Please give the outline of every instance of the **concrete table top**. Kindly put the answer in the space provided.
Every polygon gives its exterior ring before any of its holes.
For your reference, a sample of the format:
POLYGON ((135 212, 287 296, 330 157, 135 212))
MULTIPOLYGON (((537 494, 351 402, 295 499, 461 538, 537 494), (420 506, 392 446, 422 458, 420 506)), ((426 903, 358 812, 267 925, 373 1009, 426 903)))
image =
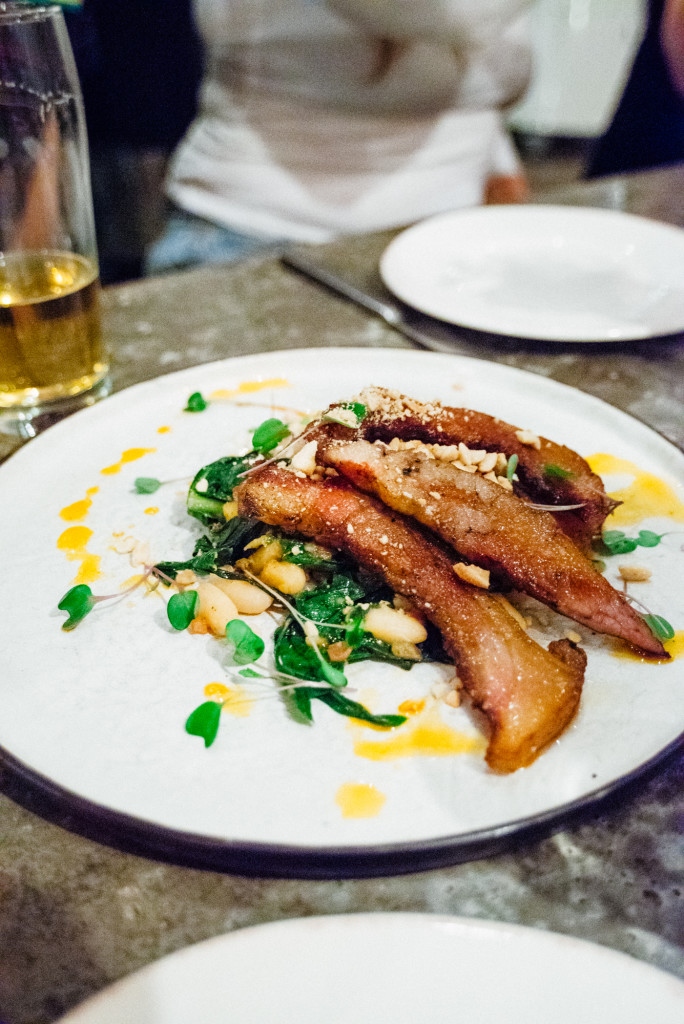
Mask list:
MULTIPOLYGON (((601 813, 498 856, 425 873, 386 878, 334 881, 248 879, 172 866, 109 849, 47 821, 0 794, 0 1017, 12 1024, 48 1024, 81 1000, 140 967, 186 945, 239 927, 304 915, 369 911, 424 911, 496 919, 567 933, 619 949, 684 977, 684 756, 680 749, 647 780, 618 795, 601 813)), ((116 390, 187 366, 239 354, 311 346, 411 347, 386 324, 269 258, 230 267, 211 267, 110 288, 104 293, 104 326, 113 353, 112 386, 116 390)), ((519 367, 583 389, 640 418, 684 448, 684 336, 618 345, 542 344, 453 331, 453 351, 519 367)), ((542 197, 542 201, 617 207, 684 227, 684 166, 667 170, 596 182, 542 197)), ((376 267, 391 232, 336 242, 309 250, 318 260, 379 297, 386 297, 376 267)), ((0 437, 0 459, 17 444, 0 437)), ((0 793, 7 789, 0 756, 0 793)))

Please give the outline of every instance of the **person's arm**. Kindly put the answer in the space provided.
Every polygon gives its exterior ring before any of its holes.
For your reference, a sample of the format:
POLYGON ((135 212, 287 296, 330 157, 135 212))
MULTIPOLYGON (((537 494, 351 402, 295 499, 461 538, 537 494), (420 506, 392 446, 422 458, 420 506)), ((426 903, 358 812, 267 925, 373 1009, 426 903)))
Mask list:
POLYGON ((684 0, 666 0, 660 30, 661 43, 668 67, 671 79, 677 90, 684 96, 684 0))

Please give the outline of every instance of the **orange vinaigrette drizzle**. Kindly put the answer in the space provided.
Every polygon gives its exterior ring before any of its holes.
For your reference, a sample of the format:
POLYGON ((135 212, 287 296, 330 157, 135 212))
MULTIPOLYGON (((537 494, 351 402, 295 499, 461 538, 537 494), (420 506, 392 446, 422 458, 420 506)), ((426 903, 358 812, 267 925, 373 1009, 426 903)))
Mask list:
POLYGON ((376 761, 383 761, 412 756, 452 756, 471 753, 484 753, 487 744, 483 737, 457 731, 442 720, 437 706, 432 706, 416 715, 414 719, 393 730, 380 730, 384 733, 391 733, 388 737, 376 740, 367 738, 367 725, 354 719, 353 727, 356 732, 354 743, 354 752, 357 756, 376 761))
POLYGON ((84 526, 72 526, 63 531, 57 541, 57 548, 65 552, 66 556, 69 560, 82 562, 73 582, 75 584, 90 583, 101 576, 100 565, 100 556, 87 552, 87 545, 91 538, 93 531, 84 526))
POLYGON ((74 522, 85 518, 92 505, 92 497, 98 492, 99 488, 96 486, 89 488, 86 492, 86 497, 67 506, 60 510, 59 516, 65 521, 70 522, 74 522))
POLYGON ((215 699, 222 705, 222 711, 235 717, 248 717, 252 709, 253 699, 244 687, 238 685, 229 687, 219 682, 211 682, 204 687, 204 695, 209 699, 215 699))
POLYGON ((600 475, 627 475, 633 478, 628 485, 610 493, 610 497, 622 503, 611 513, 606 522, 609 528, 634 525, 649 517, 662 516, 671 518, 678 522, 684 522, 684 504, 667 483, 655 475, 642 470, 633 462, 604 453, 597 453, 586 458, 591 470, 600 475))
POLYGON ((101 474, 106 475, 113 475, 119 473, 124 465, 142 458, 144 455, 155 452, 157 448, 130 448, 123 452, 119 461, 100 470, 101 474))
POLYGON ((218 389, 212 392, 209 396, 211 400, 223 400, 228 399, 242 395, 255 393, 270 388, 282 388, 290 386, 289 381, 283 378, 273 378, 261 381, 248 381, 240 383, 237 388, 231 389, 218 389))
POLYGON ((368 818, 378 816, 387 798, 371 784, 361 783, 345 783, 339 787, 335 797, 335 801, 340 809, 343 817, 348 818, 368 818))
POLYGON ((635 661, 644 664, 664 665, 671 664, 684 654, 684 630, 676 631, 673 639, 662 641, 666 652, 670 655, 670 659, 646 656, 625 644, 616 641, 611 653, 613 657, 623 660, 635 661))

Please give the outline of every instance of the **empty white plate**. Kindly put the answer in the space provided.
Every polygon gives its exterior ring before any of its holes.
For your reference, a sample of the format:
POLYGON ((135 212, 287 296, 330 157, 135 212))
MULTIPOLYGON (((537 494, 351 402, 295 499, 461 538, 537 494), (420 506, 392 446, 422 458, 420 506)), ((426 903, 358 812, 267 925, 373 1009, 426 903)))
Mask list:
POLYGON ((618 211, 578 207, 521 205, 483 207, 437 216, 405 230, 392 241, 381 258, 380 271, 386 286, 402 301, 426 314, 457 325, 516 337, 561 342, 618 342, 672 334, 684 330, 684 230, 618 211))
POLYGON ((603 1024, 680 1024, 684 1016, 684 984, 676 978, 614 950, 556 934, 508 924, 422 914, 364 914, 297 919, 249 928, 214 938, 164 958, 102 992, 63 1018, 62 1024, 186 1024, 195 1020, 207 1024, 277 1024, 377 1024, 380 1020, 398 1024, 471 1022, 475 1024, 582 1024, 599 1021, 603 1024))

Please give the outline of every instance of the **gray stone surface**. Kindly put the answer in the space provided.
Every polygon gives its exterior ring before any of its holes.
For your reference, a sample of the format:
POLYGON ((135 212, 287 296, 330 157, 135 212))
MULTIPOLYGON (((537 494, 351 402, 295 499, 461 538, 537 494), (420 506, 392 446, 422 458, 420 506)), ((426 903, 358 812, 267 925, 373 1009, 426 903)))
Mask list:
MULTIPOLYGON (((681 752, 598 815, 495 857, 430 872, 389 878, 337 881, 256 880, 184 869, 110 850, 44 821, 0 794, 0 1018, 15 1024, 49 1024, 69 1007, 118 978, 174 950, 231 929, 295 916, 375 910, 430 911, 509 921, 571 934, 620 949, 684 977, 684 759, 681 752)), ((231 268, 211 268, 109 289, 105 295, 105 327, 113 352, 113 389, 197 363, 238 354, 310 346, 407 346, 393 330, 270 259, 231 268)), ((453 332, 455 351, 520 367, 580 387, 647 421, 679 444, 684 446, 684 338, 611 346, 543 345, 453 332)), ((684 170, 677 168, 620 181, 598 183, 562 194, 562 201, 616 205, 684 226, 684 170)), ((390 235, 376 235, 320 247, 317 258, 380 296, 384 294, 377 272, 377 260, 390 235)), ((0 458, 9 453, 16 442, 0 440, 0 458)))

